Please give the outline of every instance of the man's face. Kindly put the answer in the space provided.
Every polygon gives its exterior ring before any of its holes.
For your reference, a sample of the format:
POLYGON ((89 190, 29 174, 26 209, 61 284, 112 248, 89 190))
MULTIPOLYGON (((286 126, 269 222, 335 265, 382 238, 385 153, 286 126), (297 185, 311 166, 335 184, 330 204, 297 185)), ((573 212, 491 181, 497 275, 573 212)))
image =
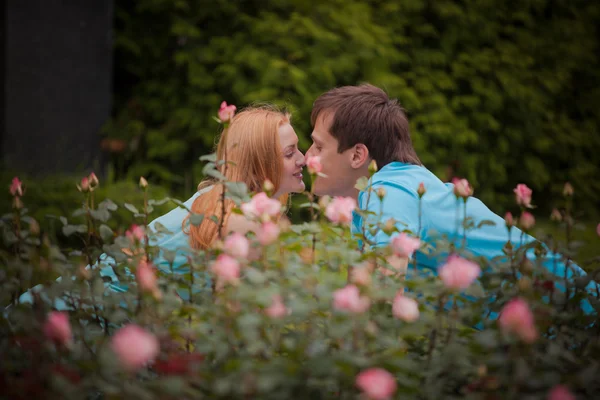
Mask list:
POLYGON ((306 153, 306 157, 317 156, 321 157, 322 171, 327 177, 317 177, 313 185, 315 195, 346 196, 356 197, 358 192, 354 187, 358 178, 356 170, 351 165, 353 148, 348 149, 338 154, 338 140, 331 135, 329 131, 333 117, 333 113, 326 113, 323 118, 320 114, 316 121, 314 129, 311 135, 313 143, 306 153))

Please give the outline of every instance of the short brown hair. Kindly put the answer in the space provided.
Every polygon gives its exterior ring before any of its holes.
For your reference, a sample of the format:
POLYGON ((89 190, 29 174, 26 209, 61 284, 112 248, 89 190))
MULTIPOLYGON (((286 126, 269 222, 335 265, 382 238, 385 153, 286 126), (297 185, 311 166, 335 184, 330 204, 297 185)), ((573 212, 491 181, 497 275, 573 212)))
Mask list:
POLYGON ((375 160, 380 168, 394 161, 412 164, 421 165, 411 140, 408 120, 404 111, 396 99, 390 99, 386 93, 381 89, 369 84, 365 84, 357 86, 344 86, 333 89, 323 94, 314 102, 310 120, 314 128, 317 118, 322 117, 329 113, 334 113, 329 133, 339 141, 338 152, 342 152, 359 143, 364 144, 369 151, 371 158, 375 160))

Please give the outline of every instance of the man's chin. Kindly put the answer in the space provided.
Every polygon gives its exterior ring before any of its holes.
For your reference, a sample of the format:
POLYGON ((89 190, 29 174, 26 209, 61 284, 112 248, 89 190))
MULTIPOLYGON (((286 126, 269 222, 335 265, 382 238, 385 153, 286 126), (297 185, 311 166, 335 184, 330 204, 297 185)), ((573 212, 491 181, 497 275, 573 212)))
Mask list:
POLYGON ((326 187, 322 187, 327 185, 316 185, 318 184, 314 185, 313 192, 316 196, 320 196, 331 195, 331 194, 327 189, 326 187))
POLYGON ((338 189, 335 184, 335 180, 330 179, 322 177, 318 177, 315 181, 313 185, 313 193, 318 196, 323 196, 327 195, 332 197, 339 196, 338 189))

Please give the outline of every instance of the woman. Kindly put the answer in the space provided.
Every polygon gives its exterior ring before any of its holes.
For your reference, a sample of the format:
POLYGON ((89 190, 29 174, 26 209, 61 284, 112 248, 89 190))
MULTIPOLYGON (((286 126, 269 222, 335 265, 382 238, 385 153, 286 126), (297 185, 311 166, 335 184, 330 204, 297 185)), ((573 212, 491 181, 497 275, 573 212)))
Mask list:
MULTIPOLYGON (((290 122, 290 115, 271 106, 248 107, 233 117, 228 127, 223 131, 217 146, 217 160, 225 159, 229 161, 226 167, 218 167, 230 182, 245 182, 250 192, 260 192, 265 181, 270 180, 273 184, 274 197, 279 199, 282 204, 286 204, 289 193, 302 192, 305 186, 301 176, 305 158, 298 148, 298 138, 290 122)), ((191 249, 205 249, 211 246, 218 237, 218 225, 210 220, 211 216, 221 217, 221 186, 213 178, 200 183, 198 191, 183 204, 194 213, 204 214, 203 222, 197 226, 189 224, 189 212, 184 208, 179 207, 151 222, 149 226, 157 235, 151 240, 151 244, 160 248, 162 252, 152 259, 153 264, 165 272, 186 273, 188 268, 182 266, 187 263, 191 249)), ((248 220, 242 215, 232 213, 234 203, 226 198, 223 237, 232 232, 239 232, 243 234, 255 229, 254 223, 248 220)), ((115 263, 114 259, 104 253, 100 258, 101 276, 110 281, 108 285, 115 291, 123 292, 127 290, 127 286, 120 283, 112 267, 115 263)), ((21 301, 31 301, 30 293, 21 296, 21 301)), ((64 305, 56 304, 57 309, 65 309, 64 305)), ((132 254, 126 250, 124 256, 132 254)), ((187 293, 180 293, 184 298, 187 293)))
MULTIPOLYGON (((228 160, 227 167, 219 166, 220 171, 230 182, 244 182, 250 192, 261 192, 265 181, 269 180, 274 184, 273 197, 278 198, 282 204, 286 204, 289 193, 302 192, 305 187, 302 178, 302 170, 304 166, 304 157, 298 148, 298 138, 290 122, 290 115, 278 110, 272 106, 248 107, 235 115, 228 126, 222 133, 217 146, 217 160, 228 160)), ((200 183, 196 193, 183 204, 194 213, 205 215, 202 223, 196 226, 189 224, 189 213, 186 209, 179 207, 151 222, 149 226, 154 232, 158 232, 160 224, 171 233, 161 235, 150 243, 160 247, 163 253, 152 261, 156 266, 166 272, 173 270, 184 273, 186 269, 180 270, 181 265, 186 264, 190 249, 205 249, 210 247, 219 236, 217 224, 209 218, 215 216, 220 219, 222 210, 222 186, 213 179, 208 179, 200 183), (176 252, 172 264, 166 259, 164 250, 176 252)), ((243 234, 255 229, 254 224, 242 215, 232 213, 234 203, 226 198, 222 237, 232 232, 239 232, 243 234)))
MULTIPOLYGON (((221 166, 219 171, 231 182, 244 182, 250 192, 260 192, 268 179, 273 185, 273 197, 278 198, 281 204, 286 204, 289 193, 302 192, 305 188, 302 176, 304 157, 298 148, 298 138, 290 122, 289 115, 269 107, 248 108, 235 116, 230 125, 223 133, 217 148, 217 160, 228 160, 227 167, 221 166)), ((222 186, 217 184, 213 178, 200 183, 198 193, 191 207, 193 213, 205 215, 203 221, 199 226, 189 226, 190 245, 193 249, 208 249, 219 236, 218 225, 209 218, 213 216, 220 220, 223 208, 221 203, 222 195, 222 186)), ((234 206, 233 201, 226 199, 222 236, 224 237, 231 232, 239 232, 243 234, 250 230, 255 230, 255 226, 242 215, 230 213, 234 206)), ((183 223, 185 228, 187 217, 183 223)))

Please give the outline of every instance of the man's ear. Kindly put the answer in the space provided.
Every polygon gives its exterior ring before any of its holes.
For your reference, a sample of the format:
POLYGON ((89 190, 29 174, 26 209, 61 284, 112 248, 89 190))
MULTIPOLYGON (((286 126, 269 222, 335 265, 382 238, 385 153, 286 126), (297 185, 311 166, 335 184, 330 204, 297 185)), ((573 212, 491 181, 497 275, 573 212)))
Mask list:
POLYGON ((353 148, 351 155, 351 168, 358 169, 366 165, 370 162, 369 149, 363 144, 358 142, 353 148))

